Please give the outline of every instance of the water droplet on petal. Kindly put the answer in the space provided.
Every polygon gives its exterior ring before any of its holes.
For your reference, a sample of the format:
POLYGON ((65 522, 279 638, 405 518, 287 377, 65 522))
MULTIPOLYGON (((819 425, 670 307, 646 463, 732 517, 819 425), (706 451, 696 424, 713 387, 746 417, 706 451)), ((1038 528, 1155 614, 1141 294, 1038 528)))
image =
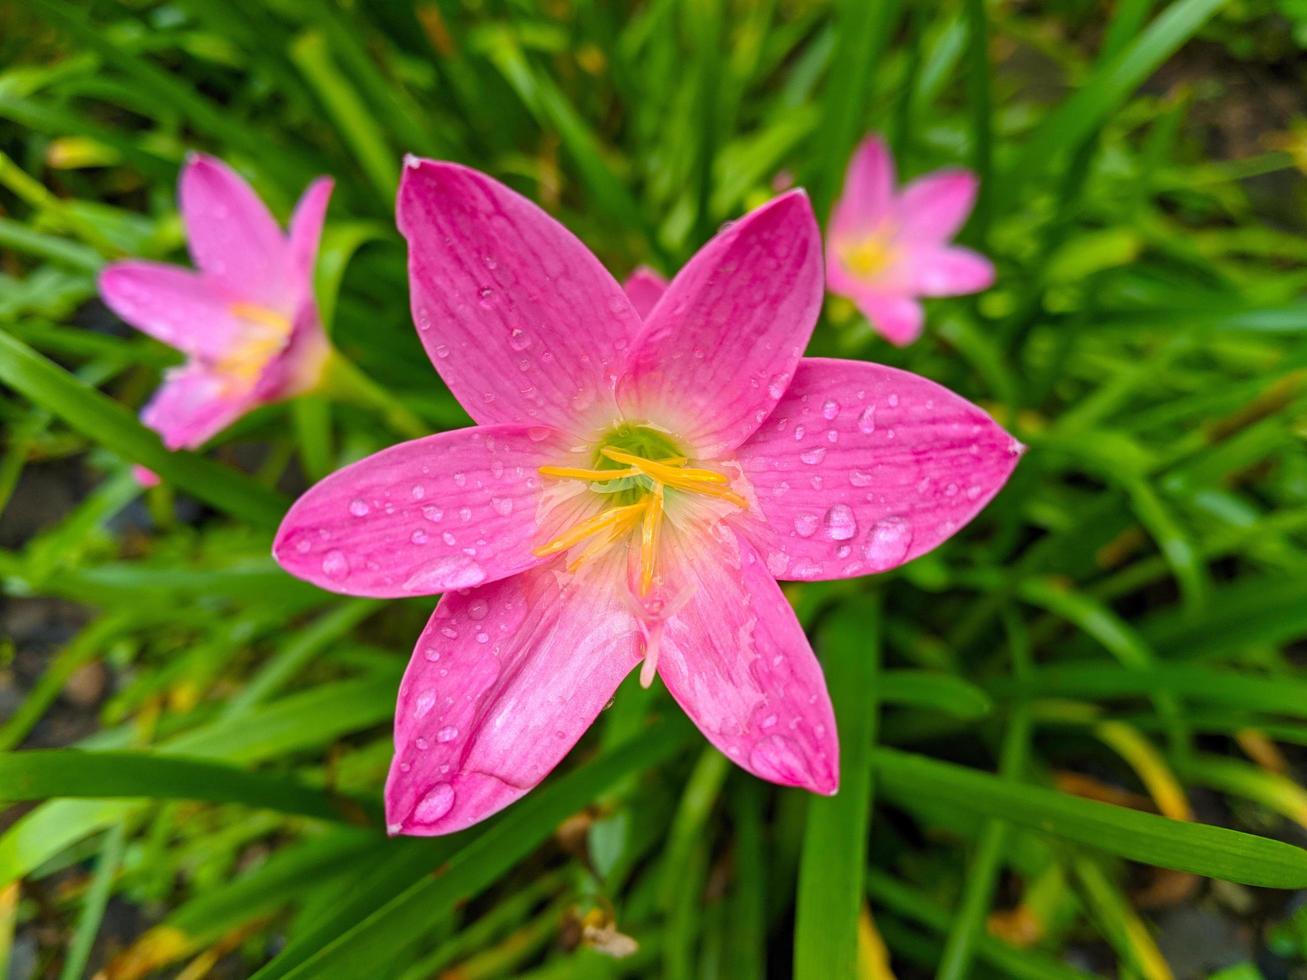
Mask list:
POLYGON ((421 485, 414 485, 411 489, 411 495, 413 499, 418 500, 422 499, 425 495, 425 488, 421 485))
POLYGON ((367 516, 370 511, 370 507, 364 500, 356 498, 349 505, 349 512, 356 517, 362 517, 367 516))
POLYGON ((872 434, 876 429, 876 421, 875 416, 876 410, 874 405, 867 407, 861 414, 858 421, 858 429, 865 434, 872 434))
POLYGON ((514 350, 519 351, 525 350, 531 346, 531 338, 525 331, 520 328, 514 328, 511 332, 509 340, 510 347, 514 350))
POLYGON ((324 575, 333 580, 338 581, 346 577, 349 572, 349 563, 342 551, 333 549, 324 556, 322 563, 322 570, 324 575))
POLYGON ((837 504, 829 509, 825 516, 825 524, 826 532, 832 540, 843 541, 853 538, 857 532, 856 518, 851 508, 843 504, 837 504))
POLYGON ((455 799, 455 790, 447 783, 439 783, 430 790, 418 803, 414 809, 412 817, 415 821, 428 824, 436 822, 448 814, 453 807, 455 799))
POLYGON ((826 448, 819 446, 804 452, 800 454, 800 460, 804 463, 810 465, 815 465, 821 463, 826 454, 826 448))
POLYGON ((436 692, 432 689, 428 688, 420 692, 414 702, 414 710, 417 717, 421 718, 428 714, 435 705, 436 697, 436 692))
POLYGON ((491 505, 495 512, 501 516, 508 516, 512 513, 513 507, 513 502, 511 498, 491 498, 491 505))
POLYGON ((459 733, 458 728, 454 726, 444 726, 436 734, 436 741, 440 743, 447 743, 457 738, 459 733))
POLYGON ((449 354, 449 349, 447 345, 442 344, 436 346, 434 349, 436 356, 441 359, 447 358, 449 354))
POLYGON ((864 546, 864 556, 873 571, 883 571, 897 566, 903 561, 911 546, 913 538, 912 524, 905 518, 898 516, 891 516, 879 520, 871 529, 864 546))
POLYGON ((430 505, 422 508, 422 514, 424 518, 433 523, 438 523, 443 517, 443 510, 436 506, 430 505))
POLYGON ((815 532, 820 523, 820 519, 818 515, 810 513, 804 513, 796 516, 794 523, 795 533, 801 537, 806 538, 811 537, 815 532))
POLYGON ((485 619, 488 612, 488 602, 483 599, 477 599, 469 604, 467 614, 469 618, 478 621, 485 619))
POLYGON ((426 543, 428 538, 426 533, 423 529, 418 529, 413 531, 410 537, 410 542, 416 545, 421 545, 426 543))
POLYGON ((822 415, 826 420, 831 421, 835 419, 838 415, 840 406, 835 400, 828 400, 823 404, 822 415))
POLYGON ((872 484, 872 478, 870 474, 857 470, 853 470, 849 476, 849 481, 851 485, 858 487, 864 487, 872 484))

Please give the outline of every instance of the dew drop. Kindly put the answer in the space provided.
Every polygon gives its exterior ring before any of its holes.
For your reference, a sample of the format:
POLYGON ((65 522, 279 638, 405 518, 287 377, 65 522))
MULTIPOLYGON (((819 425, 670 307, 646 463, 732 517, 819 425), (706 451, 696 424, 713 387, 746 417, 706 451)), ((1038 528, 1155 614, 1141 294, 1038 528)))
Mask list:
POLYGON ((822 410, 822 414, 825 419, 832 422, 838 415, 840 407, 837 401, 831 400, 827 400, 824 404, 822 410))
POLYGON ((796 517, 794 523, 795 533, 799 536, 805 538, 811 537, 816 531, 820 523, 820 519, 818 515, 809 513, 802 513, 796 517))
POLYGON ((851 485, 858 487, 864 487, 872 484, 872 475, 858 470, 853 470, 849 476, 849 481, 851 485))
POLYGON ((513 502, 511 498, 491 498, 491 504, 494 511, 501 516, 508 516, 512 513, 513 507, 513 502))
POLYGON ((443 359, 447 358, 450 352, 448 345, 440 344, 434 348, 435 353, 438 358, 443 359))
POLYGON ((447 743, 458 737, 459 732, 457 727, 453 726, 446 726, 438 730, 435 737, 437 742, 442 743, 447 743))
POLYGON ((520 328, 514 328, 511 332, 509 340, 509 344, 512 349, 517 351, 521 351, 525 350, 531 346, 531 338, 525 331, 520 328))
POLYGON ((810 465, 815 465, 821 463, 826 454, 826 447, 816 447, 800 454, 800 460, 804 463, 810 465))
POLYGON ((421 545, 426 543, 428 539, 427 533, 420 528, 413 531, 410 537, 410 542, 416 545, 421 545))
POLYGON ((867 407, 860 415, 858 421, 858 429, 865 434, 872 434, 876 429, 876 421, 875 416, 876 410, 874 405, 867 407))
POLYGON ((913 531, 910 523, 906 518, 898 516, 889 516, 878 521, 871 529, 864 545, 864 556, 873 571, 882 571, 895 567, 903 561, 909 550, 913 539, 913 531))
POLYGON ((432 689, 428 688, 420 692, 414 702, 414 709, 417 717, 421 718, 429 714, 435 704, 436 698, 436 692, 432 689))
POLYGON ((349 511, 353 516, 361 518, 367 516, 371 510, 369 506, 363 499, 355 498, 349 505, 349 511))
POLYGON ((429 505, 422 508, 422 516, 429 521, 433 523, 438 523, 443 517, 443 509, 433 505, 429 505))
POLYGON ((831 539, 837 541, 845 541, 854 537, 857 532, 857 525, 855 516, 851 508, 843 504, 838 504, 831 507, 826 513, 824 523, 826 532, 831 539))
POLYGON ((488 613, 488 602, 483 599, 477 599, 469 604, 467 614, 470 619, 478 621, 485 619, 488 613))
POLYGON ((349 563, 342 551, 333 549, 324 556, 322 563, 322 571, 329 579, 338 581, 346 577, 349 571, 349 563))
POLYGON ((425 488, 419 484, 413 486, 411 489, 411 495, 414 500, 421 500, 425 495, 425 488))
POLYGON ((439 783, 430 790, 418 803, 414 809, 412 816, 415 821, 428 824, 436 822, 448 814, 453 807, 455 800, 455 790, 447 783, 439 783))

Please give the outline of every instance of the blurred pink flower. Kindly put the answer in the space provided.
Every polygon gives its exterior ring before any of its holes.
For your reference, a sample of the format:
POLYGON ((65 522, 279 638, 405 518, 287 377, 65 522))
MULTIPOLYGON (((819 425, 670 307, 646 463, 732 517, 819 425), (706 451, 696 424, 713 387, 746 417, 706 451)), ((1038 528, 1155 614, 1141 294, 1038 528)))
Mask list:
POLYGON ((918 298, 959 295, 985 290, 994 282, 994 269, 988 259, 972 250, 949 244, 972 210, 978 182, 971 172, 959 169, 939 170, 913 181, 896 194, 894 160, 882 139, 871 135, 857 148, 847 172, 842 197, 836 202, 828 232, 827 275, 829 290, 852 300, 880 334, 899 347, 915 341, 922 331, 923 311, 918 298))
POLYGON ((763 779, 829 794, 839 785, 836 728, 819 664, 776 579, 823 580, 888 570, 934 547, 971 519, 1003 485, 1022 448, 979 408, 923 378, 868 363, 802 358, 824 294, 819 231, 805 194, 789 192, 734 223, 701 249, 667 287, 646 271, 631 284, 634 303, 581 242, 531 202, 476 171, 452 164, 410 159, 399 190, 398 224, 408 241, 412 308, 420 337, 438 372, 478 425, 393 446, 327 477, 295 502, 277 534, 273 553, 287 571, 332 590, 369 597, 445 593, 417 643, 399 693, 386 805, 390 832, 429 835, 464 829, 523 796, 555 767, 638 664, 645 685, 656 675, 711 742, 738 764, 763 779))
MULTIPOLYGON (((107 266, 99 277, 102 300, 127 323, 186 354, 187 363, 166 372, 164 382, 142 412, 142 422, 159 433, 168 449, 196 448, 254 407, 287 398, 317 385, 330 349, 320 324, 312 287, 314 266, 332 183, 328 177, 313 181, 298 203, 286 235, 248 184, 221 161, 199 154, 189 157, 180 177, 179 201, 190 251, 198 271, 147 261, 122 261, 107 266)), ((142 483, 158 482, 148 470, 137 469, 142 483)))

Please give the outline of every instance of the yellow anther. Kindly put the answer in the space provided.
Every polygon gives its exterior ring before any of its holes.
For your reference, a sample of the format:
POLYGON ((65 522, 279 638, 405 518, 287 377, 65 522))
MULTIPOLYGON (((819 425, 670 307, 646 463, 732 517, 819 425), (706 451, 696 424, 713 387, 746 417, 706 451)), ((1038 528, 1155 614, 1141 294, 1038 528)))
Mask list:
POLYGON ((559 478, 580 480, 591 482, 606 482, 640 475, 640 471, 634 468, 615 470, 605 470, 548 466, 543 466, 538 469, 542 475, 559 478))
POLYGON ((663 513, 664 496, 662 484, 656 484, 653 494, 647 500, 647 505, 643 517, 641 541, 641 570, 640 591, 641 595, 647 595, 653 582, 659 532, 663 513))
POLYGON ((728 479, 725 475, 711 470, 681 467, 650 460, 605 446, 602 453, 606 458, 638 469, 646 475, 660 482, 671 484, 676 481, 686 484, 703 482, 712 483, 727 483, 728 479))
POLYGON ((665 492, 666 488, 723 500, 743 509, 749 506, 744 497, 729 488, 729 476, 712 470, 687 467, 688 459, 681 455, 652 460, 605 445, 600 451, 603 458, 621 465, 620 469, 605 469, 547 466, 538 470, 544 476, 602 484, 633 477, 645 478, 640 485, 622 493, 643 494, 636 502, 613 507, 585 520, 534 551, 539 558, 566 551, 584 542, 586 547, 566 565, 569 572, 598 557, 640 526, 640 562, 639 591, 642 596, 649 594, 655 580, 660 531, 666 505, 665 492))
POLYGON ((582 522, 540 548, 534 549, 534 553, 538 558, 568 550, 585 539, 616 523, 629 521, 633 524, 635 518, 642 514, 647 505, 645 500, 636 503, 613 508, 602 512, 582 522))

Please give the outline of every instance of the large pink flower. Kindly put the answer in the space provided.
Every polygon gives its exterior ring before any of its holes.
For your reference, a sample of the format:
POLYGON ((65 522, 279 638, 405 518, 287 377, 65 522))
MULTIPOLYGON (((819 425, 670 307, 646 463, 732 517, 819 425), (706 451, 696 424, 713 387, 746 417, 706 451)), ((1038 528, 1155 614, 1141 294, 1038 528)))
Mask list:
POLYGON ((876 330, 897 346, 909 344, 920 335, 924 318, 919 298, 957 295, 981 291, 993 284, 994 270, 988 259, 972 250, 949 244, 972 210, 978 183, 973 173, 959 169, 940 170, 920 178, 896 193, 894 161, 882 139, 871 135, 858 147, 848 169, 842 196, 836 204, 828 233, 827 277, 830 290, 854 301, 876 330))
POLYGON ((163 384, 142 412, 142 422, 159 432, 168 449, 196 448, 254 407, 293 396, 318 384, 330 349, 320 324, 312 287, 314 265, 333 181, 321 177, 308 187, 295 210, 286 235, 248 184, 220 160, 193 154, 182 171, 179 191, 180 209, 196 271, 147 261, 123 261, 106 266, 99 278, 100 293, 105 303, 127 323, 186 354, 186 364, 168 371, 163 384))
POLYGON ((665 288, 646 275, 655 301, 645 318, 585 245, 532 203, 476 171, 446 163, 410 160, 399 192, 398 223, 409 244, 413 315, 432 363, 478 424, 392 447, 325 478, 295 503, 277 535, 274 552, 286 570, 329 589, 367 597, 444 593, 417 645, 400 689, 386 805, 392 832, 435 835, 465 828, 521 797, 557 764, 637 665, 646 684, 657 674, 710 741, 741 766, 768 780, 832 794, 839 783, 836 729, 820 667, 776 579, 820 580, 883 571, 931 549, 972 518, 1003 485, 1021 448, 981 410, 927 380, 873 364, 801 358, 823 300, 820 237, 806 195, 784 194, 717 235, 665 288))

